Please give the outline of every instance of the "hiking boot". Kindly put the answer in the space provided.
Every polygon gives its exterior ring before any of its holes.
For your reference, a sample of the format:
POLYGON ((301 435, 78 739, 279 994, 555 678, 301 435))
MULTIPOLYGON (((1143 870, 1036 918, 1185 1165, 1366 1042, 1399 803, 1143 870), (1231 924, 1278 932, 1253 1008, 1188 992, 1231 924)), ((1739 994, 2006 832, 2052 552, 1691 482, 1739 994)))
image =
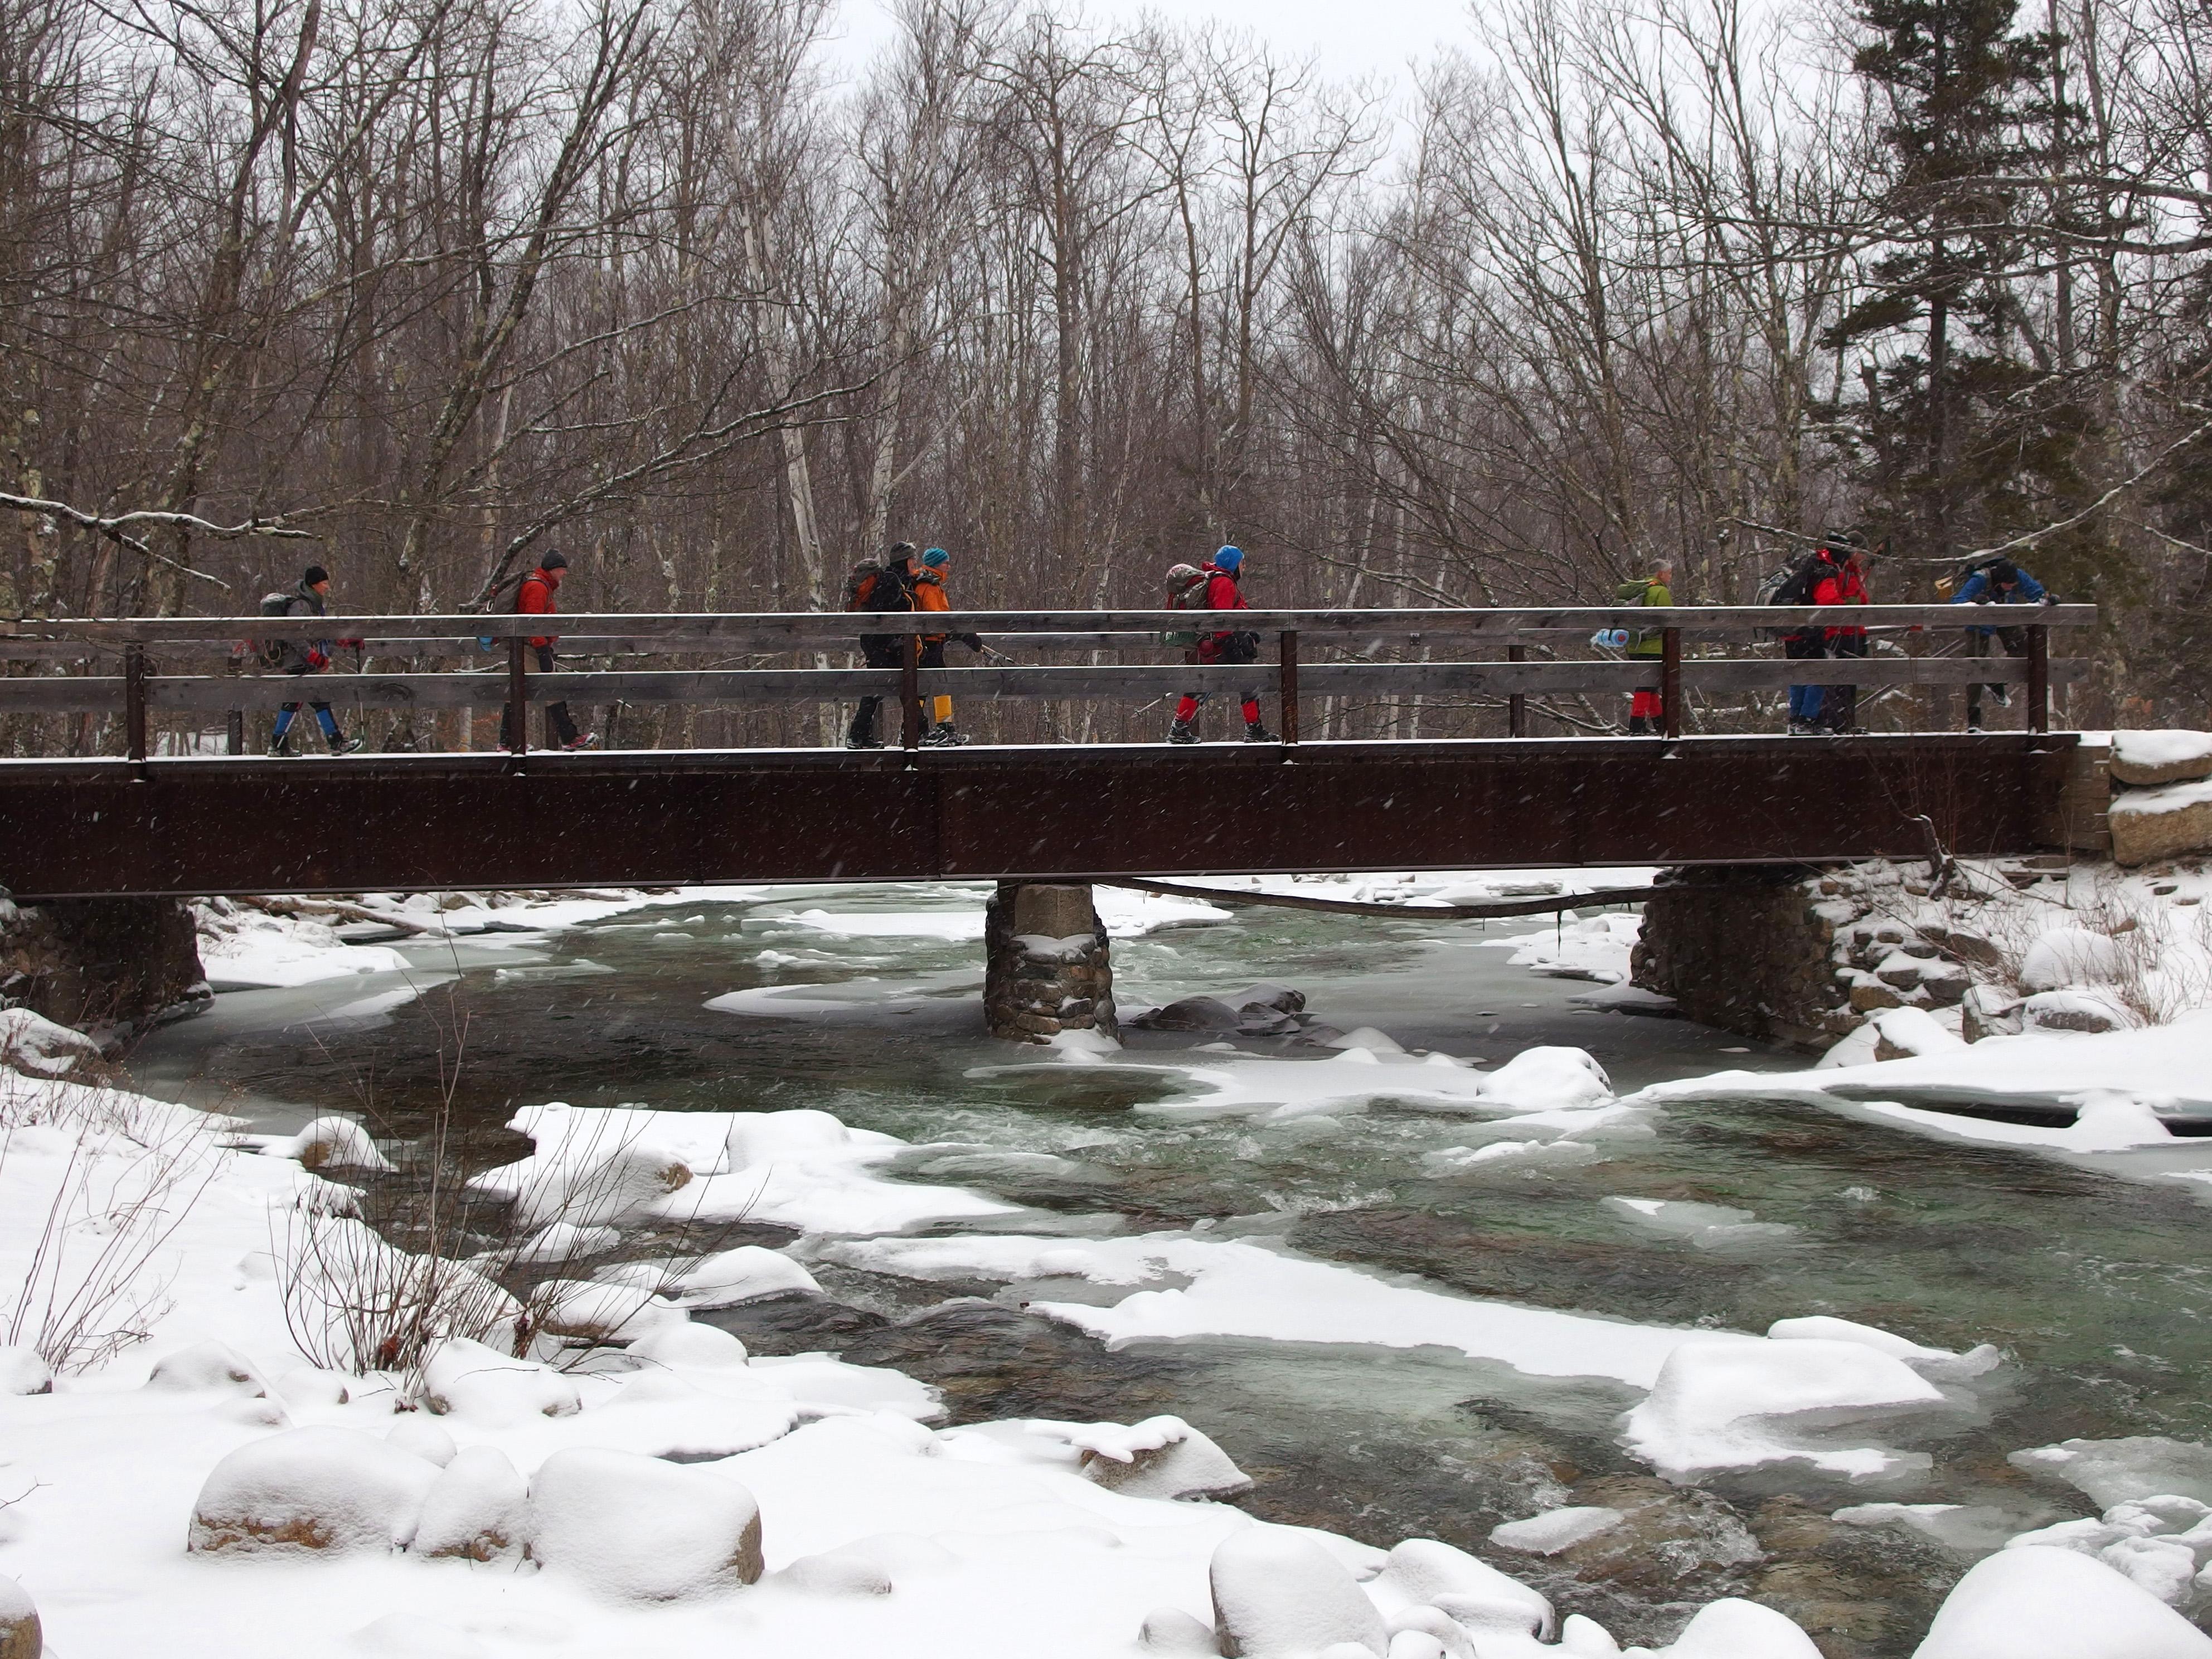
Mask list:
POLYGON ((1248 724, 1243 740, 1249 743, 1274 743, 1279 740, 1276 735, 1267 731, 1262 724, 1255 721, 1248 724))
POLYGON ((1178 720, 1172 723, 1167 738, 1168 743, 1177 744, 1194 744, 1200 742, 1193 723, 1178 720))
POLYGON ((296 758, 298 752, 293 748, 289 736, 272 742, 268 751, 269 757, 283 758, 296 758))
POLYGON ((359 751, 363 747, 363 739, 358 736, 346 737, 341 734, 329 738, 328 742, 330 753, 334 756, 350 754, 359 751))
POLYGON ((845 746, 849 750, 879 750, 884 746, 881 739, 871 733, 851 732, 846 737, 845 746))
POLYGON ((933 747, 962 745, 972 741, 969 737, 960 733, 951 722, 939 722, 921 740, 922 745, 933 747))
POLYGON ((2008 707, 2010 702, 2009 687, 2001 684, 1990 684, 1988 689, 1996 702, 2001 707, 2008 707))
POLYGON ((573 752, 595 747, 599 742, 599 735, 594 732, 582 732, 574 738, 560 745, 565 751, 573 752))

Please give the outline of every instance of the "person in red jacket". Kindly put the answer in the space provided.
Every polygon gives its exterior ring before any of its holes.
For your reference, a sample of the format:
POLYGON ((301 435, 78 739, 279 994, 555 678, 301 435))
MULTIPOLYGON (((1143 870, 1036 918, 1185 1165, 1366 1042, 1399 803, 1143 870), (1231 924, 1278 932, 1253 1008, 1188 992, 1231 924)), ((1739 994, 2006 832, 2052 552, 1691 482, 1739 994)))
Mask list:
MULTIPOLYGON (((1206 581, 1202 597, 1184 608, 1222 611, 1249 609, 1240 592, 1243 551, 1234 545, 1224 545, 1202 571, 1206 581)), ((1197 645, 1187 653, 1187 661, 1195 665, 1237 665, 1255 662, 1258 655, 1258 636, 1247 629, 1199 634, 1197 645)), ((1194 726, 1197 711, 1208 695, 1203 690, 1182 695, 1167 740, 1173 744, 1186 744, 1200 742, 1194 726)), ((1256 685, 1239 691, 1247 742, 1273 742, 1278 739, 1262 726, 1256 685)))
MULTIPOLYGON (((549 551, 517 589, 514 610, 517 615, 552 615, 557 611, 556 595, 568 565, 565 556, 556 550, 549 551)), ((573 751, 588 747, 597 741, 596 734, 580 732, 564 701, 548 704, 545 713, 556 746, 573 751)), ((557 635, 549 634, 528 639, 539 672, 553 672, 557 635)), ((515 744, 515 710, 510 703, 502 711, 501 748, 512 750, 515 744)))
MULTIPOLYGON (((1861 557, 1863 544, 1855 535, 1832 532, 1818 552, 1812 582, 1812 600, 1816 605, 1867 605, 1869 601, 1861 557)), ((1825 688, 1819 723, 1830 732, 1843 733, 1856 730, 1856 685, 1830 685, 1825 688)), ((1824 628, 1826 655, 1832 658, 1865 658, 1868 654, 1868 633, 1863 627, 1831 626, 1824 628)))

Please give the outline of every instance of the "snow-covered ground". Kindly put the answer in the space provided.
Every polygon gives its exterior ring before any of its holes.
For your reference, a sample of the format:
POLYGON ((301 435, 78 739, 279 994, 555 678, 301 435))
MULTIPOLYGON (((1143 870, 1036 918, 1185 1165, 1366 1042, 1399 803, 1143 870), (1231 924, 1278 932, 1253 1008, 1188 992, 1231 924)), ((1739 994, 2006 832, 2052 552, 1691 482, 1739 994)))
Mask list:
MULTIPOLYGON (((1126 1425, 1011 1422, 943 1429, 933 1391, 908 1376, 817 1356, 761 1359, 694 1315, 852 1269, 1000 1290, 1000 1299, 1121 1345, 1209 1340, 1451 1352, 1535 1379, 1595 1379, 1632 1401, 1613 1430, 1621 1447, 1669 1480, 1793 1467, 1867 1488, 1837 1521, 1914 1532, 1980 1561, 1953 1592, 1917 1659, 2212 1659, 2212 1642, 2173 1610, 2212 1601, 2212 1449, 2139 1438, 2017 1449, 2016 1465, 2079 1489, 2093 1515, 2014 1537, 1999 1510, 1879 1500, 1928 1458, 1909 1447, 1928 1421, 1984 1418, 2019 1380, 1994 1347, 1941 1348, 1814 1311, 1748 1331, 1635 1322, 1468 1296, 1426 1279, 1303 1255, 1264 1228, 1129 1232, 1115 1214, 1030 1210, 992 1194, 891 1175, 972 1146, 914 1146, 813 1110, 728 1114, 532 1104, 513 1120, 537 1151, 475 1183, 511 1196, 527 1234, 467 1265, 409 1258, 368 1236, 325 1172, 384 1155, 342 1119, 280 1139, 143 1098, 0 1072, 0 1632, 18 1581, 66 1659, 216 1656, 912 1655, 920 1659, 1243 1653, 1254 1659, 1605 1659, 1624 1650, 1590 1618, 1433 1539, 1383 1549, 1255 1519, 1229 1504, 1239 1452, 1167 1417, 1126 1425), (608 1265, 607 1252, 634 1226, 744 1219, 797 1229, 791 1246, 608 1265), (361 1280, 428 1287, 450 1336, 420 1356, 362 1350, 361 1280), (541 1332, 514 1357, 515 1317, 541 1332)), ((2025 1030, 1968 1044, 1929 1009, 1887 1010, 1868 1028, 1899 1058, 1663 1084, 1625 1096, 1583 1050, 1543 1046, 1480 1066, 1355 1030, 1309 1059, 1240 1053, 1227 1042, 1170 1057, 1075 1043, 974 1075, 1133 1073, 1166 1093, 1135 1109, 1167 1124, 1229 1118, 1277 1135, 1320 1134, 1384 1103, 1450 1127, 1422 1167, 1453 1177, 1606 1159, 1697 1099, 1786 1096, 1936 1139, 2005 1146, 2212 1194, 2212 1140, 2171 1135, 2168 1121, 2212 1109, 2212 1012, 2187 1006, 2197 881, 2144 876, 2133 928, 2183 954, 2142 974, 2062 936, 2063 904, 2012 955, 2135 1012, 2121 1030, 2025 1030), (1965 1117, 1943 1104, 2075 1106, 2071 1127, 1965 1117)), ((319 920, 239 915, 203 930, 231 940, 237 983, 289 984, 390 967, 319 920)), ((1790 1249, 1790 1231, 1741 1208, 1628 1192, 1603 1200, 1613 1224, 1717 1255, 1790 1249)), ((1601 914, 1488 939, 1532 972, 1622 982, 1635 919, 1601 914)), ((1812 1638, 1771 1609, 1726 1599, 1698 1612, 1668 1659, 1814 1659, 1812 1638)), ((823 905, 778 921, 853 940, 978 938, 980 905, 823 905)), ((698 892, 404 911, 441 929, 548 930, 698 892)), ((1496 1562, 1549 1558, 1625 1524, 1623 1511, 1587 1504, 1520 1516, 1492 1534, 1496 1562)), ((1470 902, 1559 876, 1338 878, 1275 885, 1328 896, 1470 902)), ((1102 913, 1119 937, 1219 920, 1215 906, 1100 890, 1102 913)), ((893 1008, 898 981, 795 988, 858 1018, 893 1008)), ((738 1016, 808 1011, 744 993, 711 1005, 738 1016)), ((1577 890, 1636 884, 1650 872, 1577 872, 1577 890)))

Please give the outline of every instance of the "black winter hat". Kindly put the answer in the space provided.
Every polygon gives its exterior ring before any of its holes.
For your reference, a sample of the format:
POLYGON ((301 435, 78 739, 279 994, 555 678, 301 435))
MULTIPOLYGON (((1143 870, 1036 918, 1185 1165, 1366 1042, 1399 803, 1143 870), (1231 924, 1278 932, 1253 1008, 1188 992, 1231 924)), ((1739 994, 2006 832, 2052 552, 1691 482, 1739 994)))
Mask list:
POLYGON ((306 568, 301 579, 302 584, 308 586, 330 580, 328 573, 320 564, 313 564, 306 568))
POLYGON ((902 542, 891 547, 887 555, 887 562, 894 565, 912 560, 917 551, 915 545, 910 543, 902 542))
POLYGON ((538 561, 538 568, 544 569, 565 569, 569 565, 566 556, 557 550, 552 550, 538 561))
POLYGON ((2020 581, 2021 573, 2017 566, 2009 561, 2000 561, 1989 568, 1988 575, 1992 585, 2002 586, 2014 586, 2020 581))

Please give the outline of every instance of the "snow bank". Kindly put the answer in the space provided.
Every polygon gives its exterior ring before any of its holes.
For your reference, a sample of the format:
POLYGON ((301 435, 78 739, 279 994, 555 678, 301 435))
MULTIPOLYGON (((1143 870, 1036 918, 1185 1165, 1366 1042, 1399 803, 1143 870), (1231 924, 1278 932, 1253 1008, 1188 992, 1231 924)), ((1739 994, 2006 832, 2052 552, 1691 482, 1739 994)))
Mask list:
POLYGON ((1998 1552, 1970 1568, 1941 1607, 1914 1659, 2212 1659, 2212 1639, 2122 1574, 2094 1560, 2067 1550, 2029 1547, 1998 1552))
POLYGON ((399 953, 386 947, 349 945, 329 924, 311 917, 275 915, 216 901, 193 904, 199 954, 210 985, 217 992, 299 986, 327 980, 405 970, 410 965, 399 953))
POLYGON ((24 1007, 0 1008, 0 1066, 35 1077, 52 1079, 65 1077, 82 1066, 100 1060, 100 1045, 84 1034, 47 1019, 24 1007))
POLYGON ((1625 1443, 1666 1476, 1687 1479, 1711 1471, 1800 1461, 1832 1473, 1859 1479, 1889 1473, 1907 1464, 1905 1455, 1877 1447, 1821 1447, 1805 1443, 1803 1432, 1872 1413, 1941 1404, 1942 1392, 1900 1359, 1857 1342, 1813 1340, 1775 1341, 1753 1339, 1680 1345, 1668 1355, 1648 1398, 1625 1418, 1625 1443), (1780 1437, 1790 1428, 1799 1431, 1797 1441, 1780 1437))

